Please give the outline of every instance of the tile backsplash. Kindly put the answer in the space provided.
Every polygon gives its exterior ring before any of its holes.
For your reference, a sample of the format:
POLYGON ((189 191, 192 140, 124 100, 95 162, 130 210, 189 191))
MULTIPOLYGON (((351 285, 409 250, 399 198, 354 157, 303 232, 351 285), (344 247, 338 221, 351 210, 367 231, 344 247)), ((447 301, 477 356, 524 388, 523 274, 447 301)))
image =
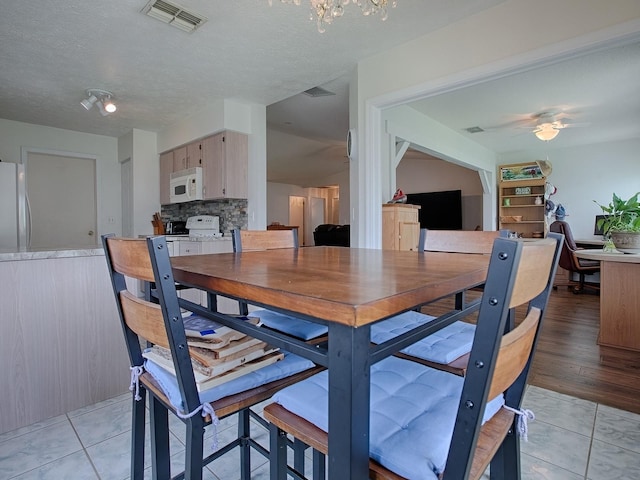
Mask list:
POLYGON ((198 215, 211 215, 218 216, 220 220, 220 231, 226 236, 230 236, 231 230, 236 228, 247 229, 248 221, 247 207, 248 203, 246 199, 219 199, 221 200, 201 201, 195 201, 161 206, 161 214, 163 222, 172 221, 186 221, 188 217, 198 215))

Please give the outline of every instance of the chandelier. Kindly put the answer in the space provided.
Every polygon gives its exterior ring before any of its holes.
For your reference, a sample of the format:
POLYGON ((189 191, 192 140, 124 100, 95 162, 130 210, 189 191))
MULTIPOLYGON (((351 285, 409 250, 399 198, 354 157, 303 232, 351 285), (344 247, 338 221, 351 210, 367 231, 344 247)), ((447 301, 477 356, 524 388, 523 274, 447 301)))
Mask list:
MULTIPOLYGON (((321 34, 325 32, 325 25, 331 24, 335 18, 341 17, 344 13, 344 6, 352 3, 357 5, 361 8, 362 14, 366 16, 379 14, 382 21, 386 20, 388 16, 387 7, 395 8, 397 4, 397 0, 309 0, 311 10, 310 19, 316 21, 318 30, 321 34)), ((301 5, 301 0, 279 0, 283 3, 301 5)), ((268 0, 271 6, 273 0, 268 0)))

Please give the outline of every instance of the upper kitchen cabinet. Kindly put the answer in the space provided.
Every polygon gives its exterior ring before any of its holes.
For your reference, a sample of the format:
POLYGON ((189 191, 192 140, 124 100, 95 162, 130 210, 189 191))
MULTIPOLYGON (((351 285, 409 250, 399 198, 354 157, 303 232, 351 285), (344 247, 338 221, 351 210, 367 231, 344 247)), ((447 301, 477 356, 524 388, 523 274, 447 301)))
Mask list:
POLYGON ((174 163, 174 151, 169 151, 160 155, 159 163, 160 165, 160 204, 165 205, 170 203, 170 176, 173 171, 174 163))
POLYGON ((202 141, 197 141, 187 145, 177 148, 173 152, 173 172, 203 165, 202 164, 202 141))
POLYGON ((248 181, 247 177, 248 163, 248 138, 246 134, 229 131, 225 131, 202 140, 203 194, 204 199, 235 198, 248 198, 248 181))

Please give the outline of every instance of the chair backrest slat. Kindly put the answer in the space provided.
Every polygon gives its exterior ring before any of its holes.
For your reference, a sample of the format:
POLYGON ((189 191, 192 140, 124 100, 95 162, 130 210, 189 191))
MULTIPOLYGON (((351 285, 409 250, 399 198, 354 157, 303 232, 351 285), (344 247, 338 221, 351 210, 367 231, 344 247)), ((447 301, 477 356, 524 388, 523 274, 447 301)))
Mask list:
POLYGON ((492 250, 494 240, 502 235, 500 231, 474 231, 452 230, 436 230, 422 229, 421 234, 420 245, 423 251, 464 253, 477 254, 490 254, 492 250))
POLYGON ((154 282, 154 277, 147 244, 145 240, 141 239, 120 238, 112 237, 108 239, 109 247, 109 252, 114 271, 129 277, 140 280, 154 282))
POLYGON ((516 380, 523 370, 529 358, 533 345, 538 324, 541 318, 541 310, 537 308, 532 308, 529 312, 525 319, 517 328, 503 336, 494 372, 488 397, 490 399, 494 398, 499 394, 505 391, 516 380))
POLYGON ((160 306, 137 297, 127 291, 120 292, 120 297, 122 304, 123 313, 127 326, 139 336, 152 343, 169 349, 169 343, 164 323, 163 313, 160 306))
POLYGON ((553 253, 556 247, 556 242, 553 240, 543 240, 535 242, 526 242, 527 254, 520 260, 513 290, 510 300, 510 308, 515 308, 516 306, 524 304, 534 298, 542 292, 547 285, 549 273, 553 260, 553 253))
POLYGON ((288 248, 298 248, 297 229, 289 230, 233 230, 233 235, 234 251, 238 252, 255 251, 288 248))

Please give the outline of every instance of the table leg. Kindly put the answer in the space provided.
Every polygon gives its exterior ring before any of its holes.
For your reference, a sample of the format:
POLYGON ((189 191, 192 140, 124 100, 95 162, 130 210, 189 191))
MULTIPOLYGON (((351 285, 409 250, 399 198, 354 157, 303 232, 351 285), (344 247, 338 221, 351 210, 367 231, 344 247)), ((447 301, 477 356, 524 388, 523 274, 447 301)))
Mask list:
POLYGON ((370 326, 353 328, 340 324, 330 324, 329 329, 328 363, 329 367, 329 426, 328 439, 329 449, 328 478, 345 480, 368 479, 369 444, 370 362, 369 358, 370 326))

